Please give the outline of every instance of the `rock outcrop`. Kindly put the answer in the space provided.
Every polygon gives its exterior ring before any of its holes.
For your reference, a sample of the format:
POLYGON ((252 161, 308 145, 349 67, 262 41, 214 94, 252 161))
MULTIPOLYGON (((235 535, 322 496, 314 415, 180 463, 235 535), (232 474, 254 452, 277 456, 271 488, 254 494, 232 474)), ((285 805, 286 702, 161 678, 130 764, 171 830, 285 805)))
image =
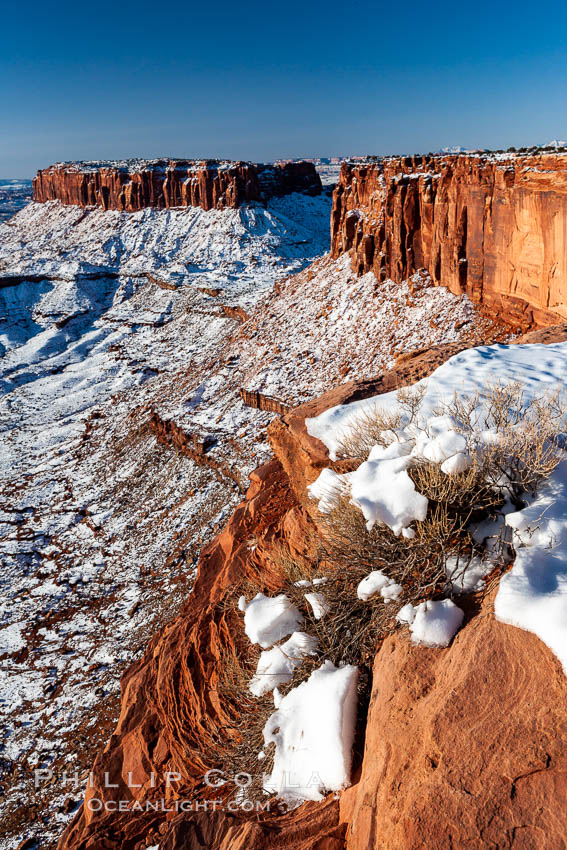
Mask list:
POLYGON ((360 274, 372 269, 380 279, 404 280, 417 270, 426 267, 434 282, 456 293, 467 293, 472 301, 500 314, 511 324, 522 329, 549 324, 567 318, 567 155, 540 154, 535 156, 474 154, 391 158, 354 164, 344 163, 334 196, 331 224, 332 253, 334 257, 352 249, 353 270, 360 274))
POLYGON ((377 654, 373 672, 374 685, 366 732, 366 750, 360 782, 342 795, 340 822, 348 822, 346 849, 393 848, 397 850, 484 848, 511 850, 565 847, 564 813, 567 802, 567 756, 563 745, 567 734, 567 680, 560 664, 548 648, 533 634, 497 622, 492 612, 492 597, 486 597, 479 613, 462 629, 449 649, 439 651, 413 645, 403 636, 389 636, 377 654))
POLYGON ((322 184, 313 164, 308 162, 294 162, 281 165, 268 165, 243 162, 176 160, 146 160, 97 162, 58 163, 38 172, 33 181, 33 199, 42 202, 57 200, 64 204, 85 206, 99 206, 105 209, 135 211, 148 207, 164 208, 177 207, 201 207, 206 210, 238 207, 241 203, 251 201, 265 202, 271 197, 297 192, 315 195, 322 191, 322 184))
POLYGON ((210 469, 219 480, 228 479, 235 483, 243 495, 246 489, 242 484, 240 477, 237 472, 232 469, 227 462, 209 455, 208 452, 215 446, 216 442, 214 438, 207 435, 185 432, 174 420, 164 420, 155 410, 151 410, 148 422, 151 432, 155 435, 157 442, 172 449, 180 454, 190 458, 198 465, 210 469))
POLYGON ((244 404, 252 408, 284 415, 291 410, 291 405, 281 400, 257 391, 251 391, 241 388, 240 391, 240 398, 244 404))
MULTIPOLYGON (((374 381, 351 382, 287 414, 270 426, 270 440, 277 459, 253 473, 250 489, 223 532, 202 552, 196 584, 180 615, 150 642, 144 657, 127 672, 122 681, 122 710, 116 731, 95 763, 83 807, 60 841, 60 850, 139 850, 159 843, 160 850, 245 850, 369 850, 435 848, 564 848, 563 814, 567 800, 567 758, 563 749, 567 733, 567 681, 555 656, 535 635, 495 622, 490 595, 474 610, 450 649, 434 650, 412 645, 402 632, 389 637, 377 652, 363 758, 354 785, 337 800, 331 797, 321 804, 307 803, 287 814, 192 810, 176 811, 175 800, 203 800, 203 774, 215 765, 215 754, 243 707, 218 698, 222 671, 246 644, 236 598, 247 582, 260 581, 269 593, 283 586, 273 547, 285 546, 293 556, 309 555, 314 530, 305 488, 329 462, 325 447, 306 433, 305 419, 335 404, 395 389, 430 374, 440 363, 459 350, 460 343, 403 356, 392 371, 374 381), (129 811, 118 810, 121 799, 131 806, 129 811), (167 770, 180 776, 168 784, 167 770)), ((529 335, 521 341, 553 342, 567 339, 567 325, 529 335)))

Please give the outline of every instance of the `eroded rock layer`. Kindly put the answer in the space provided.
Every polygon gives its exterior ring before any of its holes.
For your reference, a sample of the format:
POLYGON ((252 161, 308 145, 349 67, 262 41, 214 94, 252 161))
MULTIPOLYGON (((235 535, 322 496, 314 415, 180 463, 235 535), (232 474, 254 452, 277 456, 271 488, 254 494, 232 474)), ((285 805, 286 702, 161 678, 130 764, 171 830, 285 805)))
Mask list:
POLYGON ((331 225, 332 253, 334 257, 352 249, 353 269, 360 274, 372 269, 380 279, 403 280, 420 268, 426 268, 436 284, 445 286, 455 293, 467 293, 475 303, 483 303, 491 310, 498 310, 509 322, 524 329, 567 318, 567 155, 460 155, 393 158, 356 164, 344 163, 334 197, 331 225))
MULTIPOLYGON (((351 382, 286 414, 270 426, 270 440, 277 459, 254 472, 246 500, 239 506, 224 531, 202 552, 197 583, 180 615, 151 641, 144 657, 128 671, 122 682, 122 709, 117 729, 95 763, 84 806, 61 839, 60 850, 140 850, 150 845, 175 850, 207 847, 211 850, 367 850, 469 847, 482 848, 564 848, 563 812, 567 798, 567 765, 563 743, 567 734, 567 682, 557 659, 535 635, 495 622, 490 596, 474 611, 450 648, 439 651, 413 645, 402 632, 389 637, 376 654, 364 754, 352 787, 337 800, 333 794, 322 804, 308 803, 283 815, 273 811, 260 816, 222 811, 175 811, 175 801, 203 799, 203 774, 212 767, 235 718, 252 709, 219 698, 219 683, 230 661, 245 645, 237 595, 258 581, 270 593, 283 586, 273 548, 284 546, 293 557, 309 555, 315 529, 305 488, 329 462, 326 448, 306 432, 305 420, 332 405, 388 391, 423 378, 463 346, 457 343, 400 357, 395 368, 374 381, 351 382), (165 799, 165 808, 145 805, 165 799), (167 783, 167 770, 180 779, 167 783), (120 812, 120 800, 132 808, 120 812)), ((567 339, 567 325, 528 335, 522 342, 553 342, 567 339)))
POLYGON ((295 162, 275 166, 241 162, 170 160, 58 163, 38 172, 33 181, 34 200, 42 202, 57 200, 65 204, 84 206, 99 206, 105 209, 136 211, 146 207, 201 207, 206 210, 236 207, 247 201, 265 201, 271 197, 297 192, 319 194, 323 186, 313 164, 308 162, 295 162))

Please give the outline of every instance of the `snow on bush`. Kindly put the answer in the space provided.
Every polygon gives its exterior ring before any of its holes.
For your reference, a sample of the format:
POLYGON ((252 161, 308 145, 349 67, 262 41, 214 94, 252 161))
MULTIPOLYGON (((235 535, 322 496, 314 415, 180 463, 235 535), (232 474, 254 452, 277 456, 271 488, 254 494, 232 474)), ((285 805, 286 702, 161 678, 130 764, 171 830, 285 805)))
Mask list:
POLYGON ((309 679, 290 691, 282 700, 277 711, 272 714, 264 729, 265 745, 275 744, 274 766, 271 775, 264 779, 264 789, 275 794, 292 803, 304 800, 322 800, 326 792, 341 790, 350 784, 352 753, 356 719, 358 669, 349 665, 337 668, 329 660, 310 674, 309 679))
POLYGON ((393 599, 397 599, 403 590, 402 586, 393 581, 380 570, 373 571, 358 584, 357 591, 358 598, 363 601, 367 601, 379 592, 386 602, 393 599))
POLYGON ((440 465, 442 469, 448 474, 452 471, 464 471, 471 465, 467 450, 467 441, 465 437, 454 430, 455 423, 450 416, 439 416, 428 419, 426 429, 417 432, 413 454, 440 465), (443 469, 449 462, 461 468, 454 470, 443 469))
POLYGON ((331 510, 336 500, 337 495, 343 490, 348 479, 348 474, 339 475, 329 468, 324 468, 318 477, 312 484, 307 487, 308 492, 311 498, 318 500, 318 508, 321 513, 326 513, 331 510))
POLYGON ((398 536, 415 520, 424 520, 427 513, 428 500, 416 491, 415 486, 407 471, 413 461, 408 457, 394 455, 405 448, 404 444, 396 443, 385 449, 378 445, 372 449, 366 462, 361 464, 355 472, 351 474, 351 489, 352 503, 362 510, 369 532, 378 521, 386 525, 398 536))
MULTIPOLYGON (((270 744, 274 744, 272 772, 264 778, 263 791, 276 793, 286 801, 296 803, 303 800, 321 800, 325 793, 346 787, 350 782, 351 759, 356 720, 358 669, 345 663, 338 668, 327 659, 303 681, 283 695, 279 687, 289 683, 304 660, 309 656, 316 656, 320 649, 318 637, 294 630, 292 636, 260 654, 255 673, 248 685, 249 691, 258 698, 272 691, 276 710, 268 717, 263 730, 263 748, 255 756, 263 761, 271 752, 270 744)), ((245 630, 250 641, 265 647, 276 643, 291 630, 294 623, 303 622, 302 614, 284 593, 272 598, 260 593, 249 603, 241 596, 238 607, 244 612, 245 630)), ((310 605, 315 622, 333 614, 326 596, 318 591, 304 592, 308 586, 319 587, 327 582, 324 576, 312 580, 302 579, 291 584, 300 606, 310 605)))
POLYGON ((318 620, 325 616, 329 611, 330 607, 324 594, 316 592, 305 593, 305 599, 309 604, 312 610, 313 615, 316 620, 318 620))
POLYGON ((262 648, 266 649, 293 632, 300 630, 303 624, 303 618, 298 610, 283 593, 275 597, 267 597, 262 593, 258 593, 251 602, 247 603, 244 596, 239 599, 239 607, 244 613, 245 632, 251 642, 259 644, 262 648))
POLYGON ((381 595, 385 603, 398 600, 400 596, 403 592, 403 586, 393 581, 385 587, 381 589, 381 595))
POLYGON ((317 649, 318 643, 316 638, 303 632, 294 632, 289 639, 282 644, 274 647, 270 650, 262 652, 258 661, 256 672, 249 685, 250 692, 258 697, 290 681, 295 670, 307 655, 313 655, 317 649))
POLYGON ((411 632, 413 642, 432 647, 447 647, 462 624, 464 613, 449 599, 436 601, 425 601, 416 606, 408 603, 398 612, 397 619, 408 624, 411 632))

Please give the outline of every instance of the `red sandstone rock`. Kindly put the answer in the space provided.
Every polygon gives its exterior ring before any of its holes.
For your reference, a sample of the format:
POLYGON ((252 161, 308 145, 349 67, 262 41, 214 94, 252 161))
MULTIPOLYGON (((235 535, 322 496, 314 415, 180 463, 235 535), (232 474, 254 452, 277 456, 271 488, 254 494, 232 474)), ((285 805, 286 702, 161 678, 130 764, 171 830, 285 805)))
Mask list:
POLYGON ((251 391, 241 388, 239 392, 241 400, 246 405, 255 409, 277 413, 281 415, 285 414, 290 411, 291 406, 279 399, 269 396, 258 391, 251 391))
POLYGON ((320 179, 312 163, 298 162, 272 166, 241 162, 157 160, 140 163, 60 163, 39 171, 33 182, 34 200, 42 202, 57 200, 64 204, 101 207, 107 209, 134 211, 147 207, 161 208, 199 206, 206 210, 237 206, 246 201, 265 201, 271 197, 297 191, 309 194, 319 194, 322 188, 320 179))
POLYGON ((412 645, 406 635, 388 637, 377 655, 373 673, 374 686, 367 727, 366 750, 360 782, 342 795, 340 820, 348 822, 346 850, 446 848, 510 848, 528 850, 565 847, 565 812, 567 801, 567 679, 558 660, 534 634, 496 622, 492 612, 492 598, 485 599, 480 612, 459 632, 449 650, 434 650, 412 645))
POLYGON ((567 317, 567 155, 512 156, 504 160, 485 155, 393 158, 359 165, 343 164, 339 183, 335 189, 331 221, 332 255, 336 257, 352 248, 353 268, 358 274, 372 269, 380 279, 403 280, 420 268, 427 268, 435 284, 444 285, 456 294, 466 292, 475 303, 482 303, 518 327, 542 326, 567 317))

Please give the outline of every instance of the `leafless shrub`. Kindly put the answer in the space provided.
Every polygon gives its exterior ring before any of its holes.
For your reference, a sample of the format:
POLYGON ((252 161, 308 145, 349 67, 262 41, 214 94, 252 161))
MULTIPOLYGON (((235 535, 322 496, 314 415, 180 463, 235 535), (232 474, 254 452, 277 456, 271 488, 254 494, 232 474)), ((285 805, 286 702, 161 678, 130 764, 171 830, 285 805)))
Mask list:
POLYGON ((382 411, 377 406, 361 412, 357 418, 349 425, 349 429, 339 439, 338 455, 346 458, 365 459, 374 445, 386 445, 384 434, 398 429, 403 425, 402 413, 391 413, 382 411))
MULTIPOLYGON (((457 560, 461 579, 471 561, 485 555, 469 532, 474 523, 497 515, 509 498, 516 507, 522 507, 522 494, 535 493, 563 457, 567 404, 560 392, 528 400, 521 384, 494 384, 484 397, 477 393, 465 398, 457 397, 439 405, 435 415, 450 417, 453 429, 465 437, 472 465, 463 473, 445 474, 438 464, 417 458, 408 470, 418 492, 427 497, 429 504, 426 520, 413 524, 415 535, 411 540, 395 536, 388 526, 377 524, 368 532, 361 510, 350 503, 347 492, 340 494, 330 512, 320 516, 319 524, 328 560, 361 577, 378 568, 404 588, 401 601, 417 602, 451 590, 447 585, 446 565, 449 558, 457 560)), ((411 424, 427 432, 428 424, 419 420, 425 389, 423 384, 416 391, 398 391, 396 410, 386 414, 377 407, 361 415, 351 426, 341 445, 342 453, 351 457, 365 457, 373 445, 386 445, 396 438, 396 431, 411 424)), ((505 546, 501 545, 502 564, 506 559, 505 546)))
POLYGON ((565 431, 567 426, 567 401, 563 392, 555 391, 540 397, 527 398, 522 385, 517 383, 493 384, 485 400, 477 393, 465 400, 456 396, 441 410, 455 420, 455 428, 466 437, 469 450, 487 483, 504 491, 515 505, 521 506, 522 493, 535 494, 543 481, 549 477, 563 456, 565 431), (486 432, 492 433, 493 439, 489 442, 484 441, 486 432))
MULTIPOLYGON (((227 649, 222 655, 220 662, 222 672, 218 686, 218 695, 230 719, 212 752, 210 747, 205 754, 205 763, 214 759, 214 770, 220 770, 225 776, 232 777, 242 773, 251 775, 251 784, 245 788, 246 800, 261 800, 267 798, 263 788, 263 773, 271 773, 273 766, 273 748, 267 750, 264 745, 263 728, 275 708, 271 692, 259 698, 251 694, 248 687, 255 670, 259 652, 257 648, 251 647, 236 654, 227 649), (258 754, 264 750, 266 756, 263 760, 258 760, 258 754)), ((231 782, 219 790, 227 800, 236 798, 240 790, 239 786, 231 782)))
MULTIPOLYGON (((359 582, 373 570, 381 570, 404 589, 398 603, 410 602, 415 603, 445 592, 447 583, 446 567, 449 557, 460 556, 462 562, 469 563, 480 552, 467 528, 471 511, 461 514, 448 503, 431 504, 425 521, 415 523, 415 536, 411 539, 396 537, 386 525, 377 524, 368 532, 362 512, 344 497, 332 511, 321 518, 321 531, 330 561, 340 566, 343 573, 348 573, 359 582)), ((425 465, 419 468, 420 475, 428 474, 425 465)), ((378 605, 390 609, 378 595, 378 605)))
POLYGON ((292 556, 284 547, 276 547, 273 558, 280 567, 286 583, 283 590, 304 617, 304 630, 318 639, 317 651, 308 657, 295 669, 289 682, 278 687, 283 696, 307 680, 313 671, 319 668, 326 659, 338 666, 350 664, 359 667, 356 731, 354 745, 354 764, 361 763, 364 749, 364 733, 371 690, 371 671, 376 652, 384 636, 395 628, 396 606, 387 606, 374 599, 364 602, 357 597, 357 585, 362 576, 352 571, 345 570, 327 560, 325 550, 320 545, 312 562, 292 556), (317 620, 305 593, 321 593, 329 607, 329 614, 317 620))
POLYGON ((394 433, 404 425, 416 422, 422 405, 427 385, 422 384, 415 387, 402 388, 396 392, 398 408, 392 411, 386 411, 381 409, 377 402, 372 408, 364 410, 349 424, 348 428, 339 439, 338 455, 346 458, 365 459, 375 445, 387 445, 391 440, 388 434, 394 433))
POLYGON ((417 421, 427 390, 427 382, 422 383, 409 387, 400 388, 396 393, 397 401, 402 410, 406 422, 412 423, 417 421))

